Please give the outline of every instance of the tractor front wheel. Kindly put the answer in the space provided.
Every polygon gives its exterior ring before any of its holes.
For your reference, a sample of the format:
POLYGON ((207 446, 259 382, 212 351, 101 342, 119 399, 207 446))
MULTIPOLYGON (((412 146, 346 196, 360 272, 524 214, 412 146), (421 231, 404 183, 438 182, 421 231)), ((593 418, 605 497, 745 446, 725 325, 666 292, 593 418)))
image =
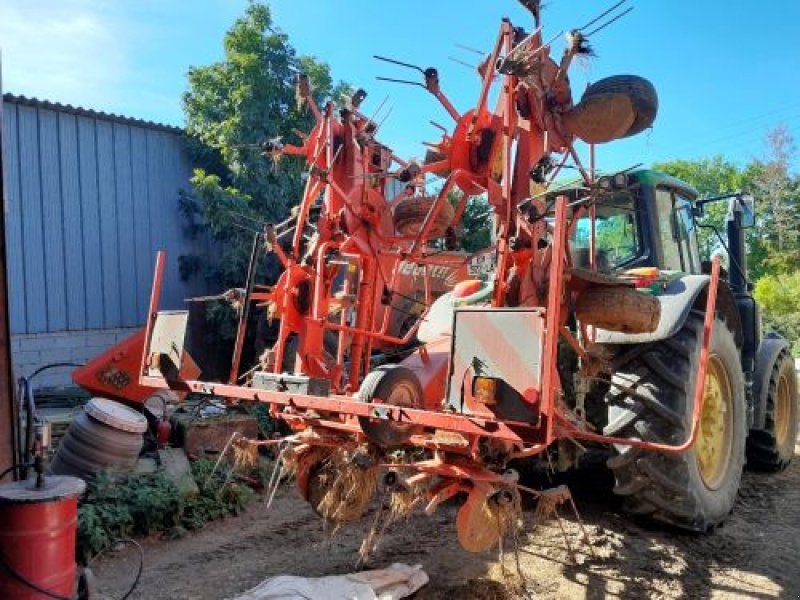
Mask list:
POLYGON ((747 442, 747 463, 749 468, 770 472, 780 471, 786 467, 793 459, 798 430, 798 388, 794 359, 788 350, 783 350, 777 357, 772 366, 766 389, 756 387, 755 393, 766 393, 764 429, 751 430, 747 442))
POLYGON ((697 381, 703 337, 703 315, 693 311, 682 329, 672 337, 644 348, 614 373, 606 398, 609 410, 609 421, 604 430, 606 435, 671 445, 681 444, 690 436, 696 384, 703 385, 703 403, 696 442, 688 451, 680 454, 660 453, 622 445, 616 447, 617 454, 607 462, 616 478, 615 492, 625 498, 625 506, 629 511, 693 531, 706 532, 720 524, 732 510, 738 491, 745 458, 746 422, 746 402, 739 353, 733 334, 723 320, 714 321, 705 383, 697 381))

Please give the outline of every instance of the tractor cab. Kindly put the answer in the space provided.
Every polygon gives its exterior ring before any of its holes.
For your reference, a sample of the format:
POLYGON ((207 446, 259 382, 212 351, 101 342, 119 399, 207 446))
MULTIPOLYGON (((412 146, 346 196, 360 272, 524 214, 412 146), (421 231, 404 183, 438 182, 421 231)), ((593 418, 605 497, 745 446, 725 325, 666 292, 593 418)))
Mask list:
POLYGON ((600 191, 594 210, 594 224, 591 213, 579 219, 570 240, 575 265, 581 267, 588 266, 590 242, 594 226, 595 257, 597 269, 606 272, 618 272, 640 267, 651 267, 690 274, 701 274, 702 266, 697 240, 694 203, 698 193, 685 183, 667 175, 652 170, 640 170, 629 174, 623 173, 599 178, 597 185, 600 191))

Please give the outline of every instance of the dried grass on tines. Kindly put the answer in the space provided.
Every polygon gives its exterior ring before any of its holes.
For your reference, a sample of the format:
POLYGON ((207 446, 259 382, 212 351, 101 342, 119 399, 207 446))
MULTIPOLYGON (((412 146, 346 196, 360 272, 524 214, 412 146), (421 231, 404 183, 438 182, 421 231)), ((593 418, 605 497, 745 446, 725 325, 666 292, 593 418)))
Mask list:
POLYGON ((238 470, 255 466, 258 464, 258 444, 244 437, 239 437, 233 443, 233 469, 238 470))
POLYGON ((363 566, 377 549, 388 527, 395 522, 407 518, 417 505, 423 501, 424 497, 420 491, 405 488, 401 488, 389 492, 388 509, 385 500, 385 494, 373 522, 359 549, 359 559, 357 566, 363 566))
POLYGON ((318 501, 314 502, 317 511, 324 519, 337 523, 343 523, 355 521, 363 516, 377 488, 378 470, 374 468, 365 468, 351 463, 351 453, 340 450, 334 452, 323 464, 317 476, 316 491, 322 493, 318 501))

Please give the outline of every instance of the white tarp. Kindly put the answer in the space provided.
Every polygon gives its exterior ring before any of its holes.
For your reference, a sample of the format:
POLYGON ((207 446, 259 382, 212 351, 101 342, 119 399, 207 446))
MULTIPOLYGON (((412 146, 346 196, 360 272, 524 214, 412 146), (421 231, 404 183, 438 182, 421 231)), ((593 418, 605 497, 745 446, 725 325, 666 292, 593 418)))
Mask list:
POLYGON ((421 565, 410 566, 402 563, 394 563, 388 568, 341 575, 316 578, 309 578, 297 576, 279 576, 270 578, 253 588, 232 600, 399 600, 412 594, 428 583, 429 580, 421 565))

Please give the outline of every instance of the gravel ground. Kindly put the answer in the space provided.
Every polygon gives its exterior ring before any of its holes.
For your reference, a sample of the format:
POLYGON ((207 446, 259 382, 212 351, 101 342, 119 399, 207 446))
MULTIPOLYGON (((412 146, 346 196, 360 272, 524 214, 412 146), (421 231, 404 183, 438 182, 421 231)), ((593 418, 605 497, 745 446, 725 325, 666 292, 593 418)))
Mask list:
MULTIPOLYGON (((689 535, 636 521, 621 512, 603 476, 589 473, 573 477, 570 484, 591 540, 591 547, 579 540, 579 527, 572 517, 563 520, 577 556, 571 560, 556 520, 522 533, 517 554, 523 579, 518 576, 513 553, 507 549, 502 563, 497 551, 476 555, 463 552, 454 535, 455 506, 444 506, 433 517, 417 514, 391 527, 368 566, 377 568, 395 562, 423 565, 432 582, 415 595, 418 600, 443 599, 499 599, 524 597, 523 588, 534 598, 800 598, 800 457, 784 472, 773 476, 746 472, 735 512, 718 531, 706 536, 689 535)), ((211 524, 203 530, 176 541, 144 539, 146 558, 141 582, 131 599, 219 599, 232 597, 271 576, 282 574, 316 576, 351 572, 371 519, 335 532, 327 531, 291 485, 284 485, 269 511, 260 501, 238 517, 211 524)), ((120 598, 133 578, 136 562, 127 549, 99 563, 95 568, 103 597, 120 598)))

